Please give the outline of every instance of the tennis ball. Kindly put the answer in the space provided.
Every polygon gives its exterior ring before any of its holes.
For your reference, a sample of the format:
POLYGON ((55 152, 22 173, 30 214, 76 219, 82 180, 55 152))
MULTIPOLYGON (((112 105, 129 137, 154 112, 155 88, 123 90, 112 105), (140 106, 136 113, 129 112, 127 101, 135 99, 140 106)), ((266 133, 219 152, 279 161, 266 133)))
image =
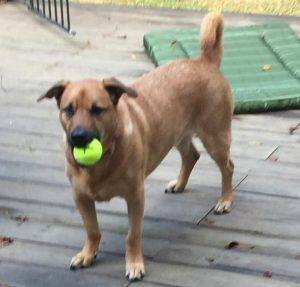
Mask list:
POLYGON ((84 166, 89 166, 93 165, 101 159, 103 151, 103 148, 101 142, 97 139, 95 138, 89 143, 84 147, 76 147, 76 145, 73 149, 73 155, 76 162, 84 166))

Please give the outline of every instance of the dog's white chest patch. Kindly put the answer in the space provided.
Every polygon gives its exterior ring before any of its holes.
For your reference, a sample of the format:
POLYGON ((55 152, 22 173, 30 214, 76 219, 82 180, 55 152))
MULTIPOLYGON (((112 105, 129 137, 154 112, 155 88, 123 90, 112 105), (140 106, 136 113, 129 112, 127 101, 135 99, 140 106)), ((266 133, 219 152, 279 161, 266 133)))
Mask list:
POLYGON ((133 133, 133 125, 130 115, 128 114, 124 122, 124 130, 126 135, 129 136, 133 133))

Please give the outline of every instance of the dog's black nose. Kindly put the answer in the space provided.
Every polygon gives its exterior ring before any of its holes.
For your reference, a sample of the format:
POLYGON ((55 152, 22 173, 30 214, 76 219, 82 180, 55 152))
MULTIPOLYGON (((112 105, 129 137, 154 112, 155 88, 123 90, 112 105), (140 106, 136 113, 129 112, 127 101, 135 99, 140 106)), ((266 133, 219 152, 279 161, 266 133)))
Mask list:
POLYGON ((91 141, 92 137, 92 133, 84 128, 80 127, 76 127, 71 133, 70 138, 71 144, 74 146, 82 147, 89 143, 91 141))

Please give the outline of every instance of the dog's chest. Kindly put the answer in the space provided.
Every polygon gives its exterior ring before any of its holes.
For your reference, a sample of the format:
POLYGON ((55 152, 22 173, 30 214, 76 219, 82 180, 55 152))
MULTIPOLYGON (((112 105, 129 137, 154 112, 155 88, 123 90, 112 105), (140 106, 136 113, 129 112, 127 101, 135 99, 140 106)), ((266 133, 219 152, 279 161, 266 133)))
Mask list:
POLYGON ((118 196, 118 187, 109 183, 110 182, 104 182, 96 184, 91 179, 89 174, 83 171, 71 177, 71 182, 74 189, 78 192, 83 193, 87 195, 96 201, 108 201, 112 199, 113 197, 118 196))

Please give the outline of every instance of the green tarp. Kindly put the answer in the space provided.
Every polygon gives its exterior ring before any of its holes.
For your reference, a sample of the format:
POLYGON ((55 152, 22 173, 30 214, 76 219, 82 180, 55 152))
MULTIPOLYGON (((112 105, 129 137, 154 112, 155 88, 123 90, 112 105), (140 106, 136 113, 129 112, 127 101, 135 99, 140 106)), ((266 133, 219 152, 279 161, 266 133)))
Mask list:
MULTIPOLYGON (((273 23, 272 24, 258 25, 239 27, 230 27, 225 29, 224 36, 224 50, 221 70, 230 83, 233 91, 235 107, 235 113, 244 113, 266 111, 300 107, 300 44, 299 40, 287 24, 273 23)), ((162 65, 174 60, 182 58, 191 58, 199 55, 199 29, 175 29, 170 30, 150 32, 144 36, 144 45, 148 54, 157 66, 162 65)))

